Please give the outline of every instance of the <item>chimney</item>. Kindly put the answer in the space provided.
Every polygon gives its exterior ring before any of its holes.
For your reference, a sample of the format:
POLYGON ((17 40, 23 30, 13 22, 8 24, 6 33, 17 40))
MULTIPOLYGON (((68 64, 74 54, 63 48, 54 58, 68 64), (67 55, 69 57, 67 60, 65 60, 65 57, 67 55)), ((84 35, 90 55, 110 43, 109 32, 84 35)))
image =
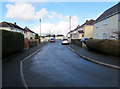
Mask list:
POLYGON ((16 22, 14 22, 14 25, 16 25, 16 22))
POLYGON ((88 20, 85 21, 88 22, 88 20))

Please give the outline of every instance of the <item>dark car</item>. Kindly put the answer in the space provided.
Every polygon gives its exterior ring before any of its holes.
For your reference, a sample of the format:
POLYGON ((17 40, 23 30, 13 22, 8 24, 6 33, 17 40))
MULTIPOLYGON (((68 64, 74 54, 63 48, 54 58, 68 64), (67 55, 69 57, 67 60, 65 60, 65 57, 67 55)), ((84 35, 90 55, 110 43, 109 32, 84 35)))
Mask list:
POLYGON ((51 38, 50 41, 51 42, 55 42, 55 38, 51 38))

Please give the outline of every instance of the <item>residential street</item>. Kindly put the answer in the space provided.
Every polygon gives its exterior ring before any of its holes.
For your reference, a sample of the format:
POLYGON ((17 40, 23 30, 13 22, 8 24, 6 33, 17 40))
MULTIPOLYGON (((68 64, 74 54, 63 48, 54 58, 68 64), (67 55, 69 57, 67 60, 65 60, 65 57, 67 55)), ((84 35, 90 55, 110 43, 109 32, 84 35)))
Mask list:
POLYGON ((118 87, 118 70, 111 68, 107 67, 87 61, 86 60, 81 58, 75 53, 65 45, 61 45, 61 43, 59 42, 54 42, 56 43, 51 43, 46 45, 37 53, 24 61, 22 65, 23 65, 23 74, 28 87, 118 87))

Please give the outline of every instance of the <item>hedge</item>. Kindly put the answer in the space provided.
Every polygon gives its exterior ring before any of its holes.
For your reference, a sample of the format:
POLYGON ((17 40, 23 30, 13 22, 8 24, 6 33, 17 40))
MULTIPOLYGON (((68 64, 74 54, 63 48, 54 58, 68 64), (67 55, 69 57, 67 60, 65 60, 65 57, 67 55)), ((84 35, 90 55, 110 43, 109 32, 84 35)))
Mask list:
POLYGON ((80 39, 71 39, 71 44, 74 44, 78 46, 82 47, 82 41, 81 43, 80 39))
POLYGON ((24 47, 24 35, 20 33, 14 32, 3 30, 2 31, 2 56, 3 58, 8 56, 23 49, 24 47))
POLYGON ((38 42, 34 40, 30 40, 28 41, 29 47, 29 48, 34 47, 38 45, 38 42))
POLYGON ((116 40, 102 39, 89 39, 86 44, 87 47, 91 50, 97 51, 108 55, 116 56, 120 56, 120 49, 119 51, 120 45, 120 40, 116 40))

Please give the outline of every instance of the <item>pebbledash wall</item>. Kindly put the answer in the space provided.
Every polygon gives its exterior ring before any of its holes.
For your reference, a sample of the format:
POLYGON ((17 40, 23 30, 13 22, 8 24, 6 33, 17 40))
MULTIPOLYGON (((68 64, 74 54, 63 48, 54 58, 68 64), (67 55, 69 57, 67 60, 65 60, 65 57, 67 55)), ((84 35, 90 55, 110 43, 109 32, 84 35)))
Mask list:
POLYGON ((114 15, 103 20, 94 24, 94 39, 111 39, 109 38, 112 34, 113 36, 113 32, 115 31, 119 31, 117 30, 120 29, 120 24, 119 26, 120 23, 119 18, 119 14, 115 14, 117 15, 114 15))
POLYGON ((84 38, 93 38, 93 25, 85 25, 84 30, 84 38))
POLYGON ((118 15, 118 31, 120 31, 120 12, 118 15))

